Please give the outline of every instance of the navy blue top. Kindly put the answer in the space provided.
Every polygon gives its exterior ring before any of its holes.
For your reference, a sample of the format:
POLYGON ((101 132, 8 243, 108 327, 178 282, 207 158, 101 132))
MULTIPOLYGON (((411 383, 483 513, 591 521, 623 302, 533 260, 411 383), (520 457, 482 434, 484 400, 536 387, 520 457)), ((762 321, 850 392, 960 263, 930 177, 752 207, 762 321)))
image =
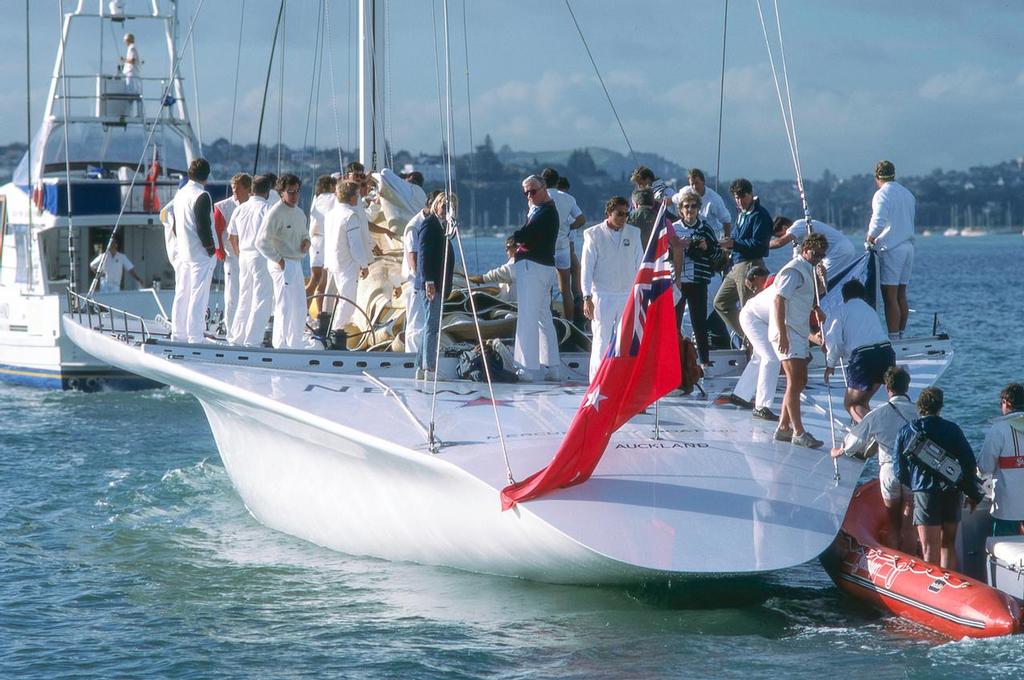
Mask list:
POLYGON ((539 206, 529 219, 525 225, 514 233, 513 237, 518 246, 514 256, 515 261, 528 260, 547 266, 555 266, 554 256, 555 246, 559 228, 559 216, 553 200, 539 206))
POLYGON ((440 293, 442 286, 441 274, 445 264, 445 253, 447 249, 447 266, 444 278, 444 291, 450 294, 454 264, 454 254, 451 244, 445 236, 444 228, 436 215, 432 214, 425 219, 416 232, 417 252, 417 264, 415 286, 417 290, 425 290, 425 282, 432 281, 440 293))
POLYGON ((731 262, 736 263, 768 257, 769 243, 773 233, 771 216, 755 197, 750 210, 741 212, 737 220, 733 233, 734 244, 731 262))
POLYGON ((904 452, 917 432, 922 431, 935 443, 957 459, 962 468, 964 481, 969 485, 977 486, 976 460, 973 450, 959 426, 936 415, 919 418, 904 426, 898 434, 894 459, 894 473, 901 483, 909 487, 912 491, 937 492, 947 488, 934 473, 909 458, 904 452))

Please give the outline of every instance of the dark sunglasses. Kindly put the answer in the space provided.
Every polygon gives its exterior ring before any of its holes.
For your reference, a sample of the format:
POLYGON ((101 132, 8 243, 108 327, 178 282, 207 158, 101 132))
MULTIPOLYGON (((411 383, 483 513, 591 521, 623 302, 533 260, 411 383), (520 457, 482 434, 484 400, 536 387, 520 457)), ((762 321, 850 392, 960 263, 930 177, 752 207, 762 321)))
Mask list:
POLYGON ((524 190, 523 193, 524 196, 531 197, 539 191, 538 189, 534 188, 532 189, 524 190))

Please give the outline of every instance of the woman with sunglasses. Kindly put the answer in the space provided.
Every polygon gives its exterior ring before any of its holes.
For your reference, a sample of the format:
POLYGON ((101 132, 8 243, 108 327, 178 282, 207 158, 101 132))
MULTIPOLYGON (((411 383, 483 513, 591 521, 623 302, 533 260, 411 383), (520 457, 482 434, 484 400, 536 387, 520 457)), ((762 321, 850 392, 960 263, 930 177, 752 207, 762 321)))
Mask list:
POLYGON ((691 322, 701 365, 705 368, 711 366, 707 328, 707 289, 713 273, 711 263, 720 247, 716 235, 710 226, 700 217, 701 197, 692 187, 685 187, 680 193, 679 205, 681 218, 672 224, 676 237, 672 253, 676 284, 680 289, 682 295, 676 306, 677 319, 681 330, 684 311, 689 304, 691 322))

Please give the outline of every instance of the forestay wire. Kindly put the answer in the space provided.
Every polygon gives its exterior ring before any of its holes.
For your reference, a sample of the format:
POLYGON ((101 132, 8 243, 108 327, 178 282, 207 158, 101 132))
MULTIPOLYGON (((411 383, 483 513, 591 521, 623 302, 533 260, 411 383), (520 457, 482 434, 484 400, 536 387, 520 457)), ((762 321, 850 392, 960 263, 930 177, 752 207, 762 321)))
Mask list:
MULTIPOLYGON (((446 173, 446 189, 449 199, 453 195, 454 183, 452 156, 453 105, 451 91, 448 4, 448 0, 444 0, 445 94, 447 140, 445 157, 446 173)), ((488 362, 471 284, 467 277, 468 296, 478 342, 489 395, 509 485, 514 482, 494 392, 492 379, 488 362)), ((446 216, 448 231, 454 233, 464 272, 468 272, 466 257, 459 228, 449 200, 446 216)), ((429 442, 432 448, 435 446, 433 435, 435 424, 438 370, 440 356, 440 342, 438 342, 435 358, 435 362, 429 430, 429 442)), ((442 311, 445 292, 444 283, 447 277, 442 273, 441 299, 442 311)), ((445 248, 445 260, 442 272, 447 272, 448 248, 445 248)), ((442 323, 444 314, 439 314, 438 324, 442 323)))
MULTIPOLYGON (((781 111, 802 205, 808 236, 813 232, 811 215, 806 194, 801 164, 786 61, 778 0, 773 0, 782 75, 781 85, 772 47, 760 0, 756 0, 758 13, 764 37, 773 79, 781 111)), ((837 443, 835 421, 833 417, 832 390, 828 389, 829 422, 833 449, 837 443)), ((812 277, 816 305, 820 305, 821 293, 818 283, 818 277, 816 271, 812 277)), ((837 460, 832 459, 837 480, 839 475, 837 460)))

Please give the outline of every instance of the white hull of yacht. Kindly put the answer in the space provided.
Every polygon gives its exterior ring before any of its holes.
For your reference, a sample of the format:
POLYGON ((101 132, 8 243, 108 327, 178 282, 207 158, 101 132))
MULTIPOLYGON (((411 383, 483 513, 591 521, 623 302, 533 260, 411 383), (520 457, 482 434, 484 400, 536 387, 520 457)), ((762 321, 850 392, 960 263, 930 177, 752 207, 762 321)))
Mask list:
MULTIPOLYGON (((120 368, 193 393, 204 407, 227 472, 249 510, 265 526, 347 553, 560 583, 623 583, 649 579, 698 578, 761 573, 790 567, 813 559, 829 545, 839 528, 862 467, 859 462, 840 458, 838 480, 828 453, 772 442, 773 424, 750 419, 749 413, 688 397, 665 397, 658 408, 659 437, 654 436, 654 408, 617 431, 591 480, 501 513, 498 492, 507 481, 490 404, 480 383, 440 382, 435 426, 443 445, 437 454, 430 453, 421 425, 429 419, 430 384, 386 375, 397 363, 386 354, 349 374, 260 367, 259 350, 246 353, 243 365, 232 364, 228 348, 215 350, 228 364, 193 360, 186 351, 170 353, 158 344, 134 347, 64 317, 67 335, 90 353, 120 368)), ((557 448, 585 390, 581 385, 495 385, 511 466, 518 479, 546 464, 557 448)), ((933 382, 949 362, 948 344, 910 361, 918 388, 933 382)), ((829 427, 822 388, 811 387, 804 410, 809 429, 827 440, 829 427)))

